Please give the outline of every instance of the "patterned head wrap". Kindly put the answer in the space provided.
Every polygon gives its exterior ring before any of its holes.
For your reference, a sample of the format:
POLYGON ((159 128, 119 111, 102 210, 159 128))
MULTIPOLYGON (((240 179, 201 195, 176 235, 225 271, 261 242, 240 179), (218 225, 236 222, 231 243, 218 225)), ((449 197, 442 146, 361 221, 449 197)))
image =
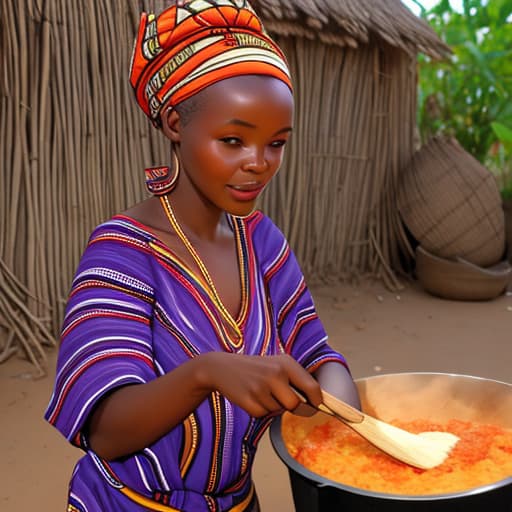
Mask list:
POLYGON ((159 124, 160 114, 164 105, 172 107, 210 85, 224 79, 241 75, 266 75, 278 78, 292 88, 288 66, 281 50, 266 33, 260 21, 246 0, 178 0, 177 5, 164 10, 159 16, 143 12, 134 48, 129 79, 135 91, 137 102, 155 124, 159 124))

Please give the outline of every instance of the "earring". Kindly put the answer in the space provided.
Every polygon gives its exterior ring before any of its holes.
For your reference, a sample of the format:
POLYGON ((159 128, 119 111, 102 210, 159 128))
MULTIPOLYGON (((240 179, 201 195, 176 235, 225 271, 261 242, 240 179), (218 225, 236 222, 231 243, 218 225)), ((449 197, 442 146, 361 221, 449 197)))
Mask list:
POLYGON ((175 149, 171 149, 172 166, 171 168, 167 166, 151 167, 145 169, 146 187, 150 193, 156 196, 160 196, 168 194, 175 188, 179 175, 179 161, 175 149))

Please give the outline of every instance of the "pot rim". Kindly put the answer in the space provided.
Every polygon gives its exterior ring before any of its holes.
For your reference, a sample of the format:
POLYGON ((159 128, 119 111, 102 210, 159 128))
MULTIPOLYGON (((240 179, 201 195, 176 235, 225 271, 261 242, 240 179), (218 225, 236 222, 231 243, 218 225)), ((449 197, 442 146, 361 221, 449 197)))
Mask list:
POLYGON ((491 378, 470 375, 457 373, 445 372, 438 372, 418 371, 416 372, 398 372, 378 374, 365 377, 361 377, 353 380, 356 382, 359 382, 382 378, 386 377, 390 377, 406 375, 413 376, 417 375, 430 376, 440 376, 447 377, 462 378, 470 380, 492 382, 504 385, 512 388, 512 383, 507 382, 491 378))
MULTIPOLYGON (((281 436, 281 426, 282 414, 274 419, 270 427, 270 440, 275 451, 288 468, 302 476, 314 482, 321 488, 332 487, 347 492, 372 498, 402 501, 436 501, 466 497, 487 492, 512 484, 512 476, 489 484, 452 493, 420 495, 414 495, 394 494, 367 490, 340 483, 321 476, 313 472, 295 460, 289 453, 281 436)), ((494 379, 453 373, 431 372, 397 372, 386 374, 381 374, 355 379, 355 382, 365 381, 398 375, 418 375, 460 377, 475 380, 490 381, 507 386, 512 388, 512 384, 494 379)))

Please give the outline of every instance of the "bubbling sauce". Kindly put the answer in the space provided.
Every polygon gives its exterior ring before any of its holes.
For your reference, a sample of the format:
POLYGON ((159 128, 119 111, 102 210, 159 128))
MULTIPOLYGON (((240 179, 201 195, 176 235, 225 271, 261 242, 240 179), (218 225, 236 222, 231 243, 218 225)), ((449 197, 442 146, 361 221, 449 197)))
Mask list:
POLYGON ((405 422, 396 420, 389 422, 398 427, 416 433, 427 431, 445 431, 457 435, 460 439, 443 464, 428 470, 419 469, 401 462, 382 452, 341 422, 334 419, 330 419, 308 431, 301 418, 290 414, 284 414, 282 425, 282 436, 289 452, 297 461, 311 471, 333 481, 358 488, 377 492, 404 495, 425 495, 454 493, 493 483, 512 476, 512 431, 496 426, 452 419, 442 424, 423 419, 405 422))

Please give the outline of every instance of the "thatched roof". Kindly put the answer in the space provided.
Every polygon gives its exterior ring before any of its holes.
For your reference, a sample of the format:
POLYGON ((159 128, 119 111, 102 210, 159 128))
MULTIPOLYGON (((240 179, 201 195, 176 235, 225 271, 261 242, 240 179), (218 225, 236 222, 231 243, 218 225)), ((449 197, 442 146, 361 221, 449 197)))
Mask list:
POLYGON ((424 53, 434 58, 441 58, 450 53, 450 49, 424 20, 416 16, 398 0, 252 0, 251 3, 262 19, 267 29, 274 34, 287 36, 292 35, 321 40, 326 43, 353 47, 370 42, 373 38, 377 37, 411 54, 424 53))

